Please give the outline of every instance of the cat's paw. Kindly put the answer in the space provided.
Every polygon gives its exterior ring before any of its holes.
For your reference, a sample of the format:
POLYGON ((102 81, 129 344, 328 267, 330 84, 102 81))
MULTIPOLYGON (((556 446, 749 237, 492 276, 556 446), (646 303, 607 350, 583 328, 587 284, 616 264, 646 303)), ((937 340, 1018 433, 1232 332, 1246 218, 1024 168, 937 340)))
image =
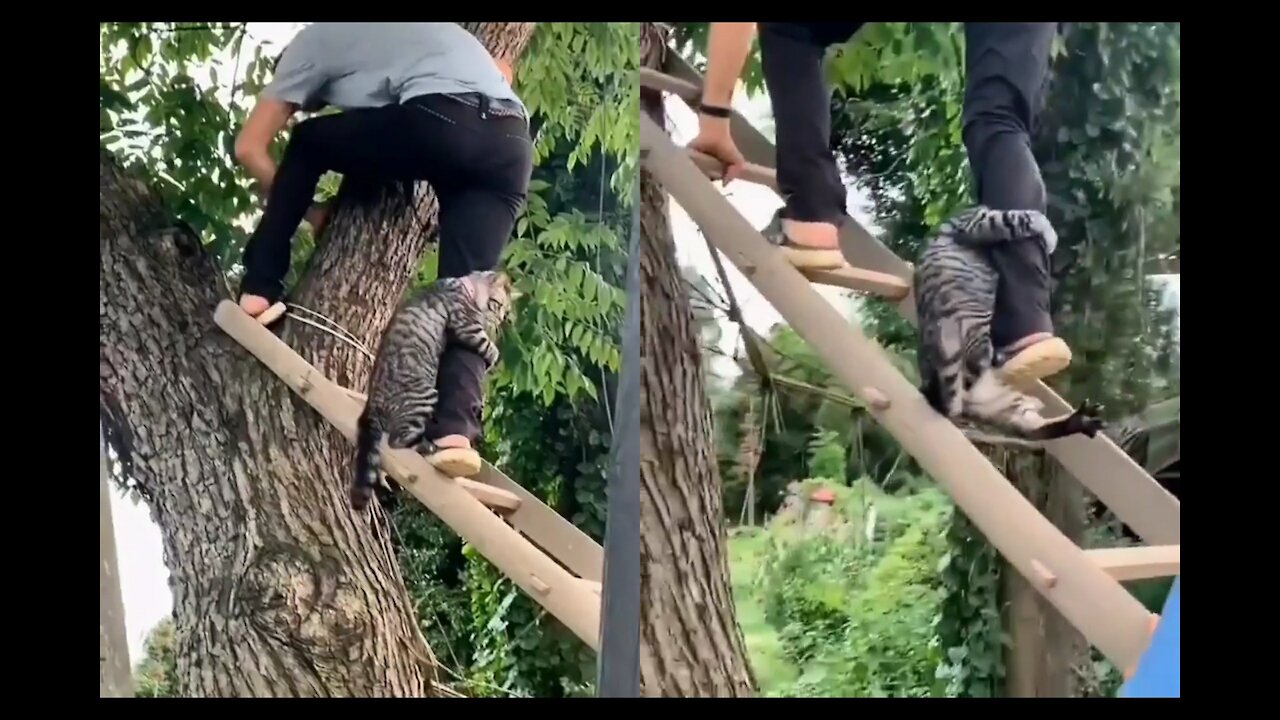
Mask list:
POLYGON ((1068 419, 1070 432, 1083 434, 1091 438, 1095 437, 1097 433, 1106 427, 1105 421, 1101 416, 1104 409, 1102 405, 1085 399, 1068 419))

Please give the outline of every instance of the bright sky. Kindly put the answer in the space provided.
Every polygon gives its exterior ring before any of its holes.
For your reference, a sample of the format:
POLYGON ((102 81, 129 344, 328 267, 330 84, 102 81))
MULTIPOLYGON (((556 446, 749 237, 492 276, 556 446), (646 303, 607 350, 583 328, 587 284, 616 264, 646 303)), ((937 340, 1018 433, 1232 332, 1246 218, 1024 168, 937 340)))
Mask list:
MULTIPOLYGON (((168 573, 164 564, 160 534, 145 505, 135 505, 112 485, 112 508, 131 662, 139 661, 146 633, 171 612, 172 598, 168 585, 168 573)), ((680 264, 692 266, 724 294, 699 229, 676 203, 671 203, 671 221, 680 264)), ((739 180, 723 192, 748 221, 758 228, 765 226, 782 201, 771 189, 739 180)), ((761 335, 782 318, 728 260, 722 261, 748 325, 761 335)), ((245 52, 252 52, 252 44, 266 42, 278 52, 303 23, 249 23, 245 52)), ((681 100, 669 97, 665 105, 676 144, 684 145, 696 135, 696 116, 681 100)), ((734 106, 757 127, 768 128, 771 113, 767 97, 760 95, 749 98, 739 91, 734 106)), ((851 187, 847 200, 852 215, 875 233, 879 233, 867 212, 869 202, 864 194, 851 187)), ((732 324, 722 319, 725 328, 720 349, 731 354, 740 337, 732 324)), ((843 308, 853 293, 819 285, 819 292, 843 308)), ((731 378, 737 368, 725 358, 716 358, 715 371, 723 378, 731 378)), ((223 56, 217 64, 220 78, 230 78, 235 59, 223 56)), ((1176 304, 1180 289, 1180 276, 1170 276, 1169 299, 1176 304)), ((847 188, 853 184, 846 178, 847 188)))

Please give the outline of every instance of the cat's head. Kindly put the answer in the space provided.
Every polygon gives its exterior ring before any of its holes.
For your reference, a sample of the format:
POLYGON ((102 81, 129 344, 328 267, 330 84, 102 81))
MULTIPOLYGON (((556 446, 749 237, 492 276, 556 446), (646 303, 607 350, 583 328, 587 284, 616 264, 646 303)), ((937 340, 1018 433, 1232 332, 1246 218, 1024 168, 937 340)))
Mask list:
POLYGON ((510 277, 500 270, 474 272, 467 276, 475 304, 484 312, 486 329, 491 336, 495 336, 509 317, 515 300, 519 295, 510 277))

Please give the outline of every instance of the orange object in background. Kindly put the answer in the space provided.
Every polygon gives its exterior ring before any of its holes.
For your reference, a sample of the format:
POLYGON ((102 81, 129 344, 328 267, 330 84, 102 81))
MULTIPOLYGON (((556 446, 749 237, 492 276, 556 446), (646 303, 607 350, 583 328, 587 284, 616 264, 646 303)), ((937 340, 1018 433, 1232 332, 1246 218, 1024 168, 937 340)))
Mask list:
POLYGON ((834 492, 827 488, 820 488, 811 494, 810 499, 815 502, 823 503, 829 505, 834 505, 836 500, 836 496, 834 492))

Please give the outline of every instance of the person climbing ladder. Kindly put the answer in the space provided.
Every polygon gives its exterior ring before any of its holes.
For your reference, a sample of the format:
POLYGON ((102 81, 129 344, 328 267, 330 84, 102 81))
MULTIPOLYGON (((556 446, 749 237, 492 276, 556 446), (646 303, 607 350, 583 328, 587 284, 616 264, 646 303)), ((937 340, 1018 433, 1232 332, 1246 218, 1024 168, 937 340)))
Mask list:
MULTIPOLYGON (((327 208, 312 204, 319 179, 327 170, 386 183, 424 180, 432 184, 439 201, 439 277, 458 277, 496 267, 526 196, 532 171, 532 149, 527 110, 510 86, 510 68, 497 62, 477 39, 456 23, 314 23, 301 30, 280 56, 272 80, 259 97, 237 139, 234 153, 267 197, 264 212, 245 249, 239 303, 244 311, 268 325, 284 314, 283 283, 290 266, 292 236, 305 216, 318 233, 327 219, 327 208), (330 105, 344 111, 307 119, 294 127, 278 169, 267 151, 271 141, 298 110, 312 112, 330 105)), ((485 361, 475 352, 450 344, 440 361, 438 407, 427 434, 441 450, 429 460, 451 475, 470 475, 480 470, 480 457, 470 446, 480 437, 485 361)))
MULTIPOLYGON (((777 135, 777 181, 786 204, 764 234, 784 249, 793 265, 805 269, 838 268, 845 264, 838 242, 839 227, 846 216, 846 193, 829 142, 831 129, 830 92, 821 74, 825 48, 847 40, 865 23, 759 23, 759 43, 765 81, 774 111, 777 135)), ((966 86, 962 132, 981 203, 993 209, 1046 211, 1045 188, 1030 146, 1030 130, 1041 105, 1055 23, 966 23, 966 86)), ((1065 342, 1054 336, 1049 307, 1049 250, 1042 241, 1019 241, 996 247, 990 252, 1000 278, 991 333, 1002 375, 1019 386, 1062 372, 1071 362, 1071 352, 1065 342)), ((699 133, 689 146, 723 162, 726 183, 740 173, 746 161, 729 134, 729 108, 757 23, 711 23, 706 72, 699 111, 699 133)))

